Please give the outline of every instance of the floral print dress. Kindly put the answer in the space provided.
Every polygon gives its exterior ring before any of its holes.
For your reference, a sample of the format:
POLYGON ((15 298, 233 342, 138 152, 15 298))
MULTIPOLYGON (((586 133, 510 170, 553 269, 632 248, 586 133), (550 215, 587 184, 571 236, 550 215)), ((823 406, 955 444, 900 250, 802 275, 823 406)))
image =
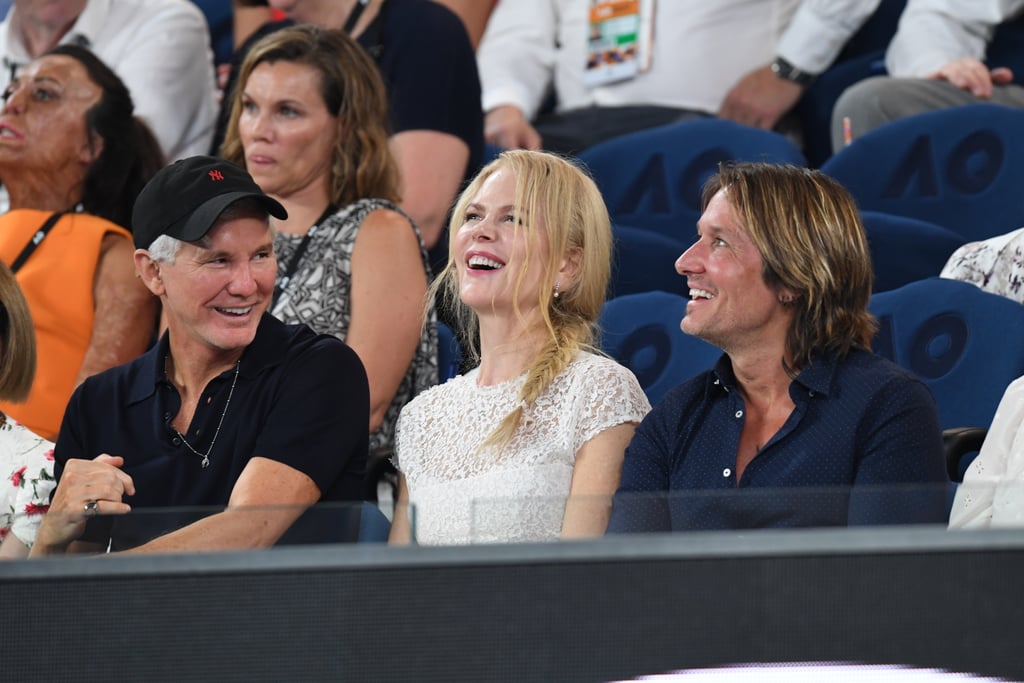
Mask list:
POLYGON ((12 532, 25 546, 32 547, 43 514, 49 509, 50 494, 55 486, 53 471, 53 443, 37 435, 4 414, 0 413, 0 480, 0 541, 12 532))

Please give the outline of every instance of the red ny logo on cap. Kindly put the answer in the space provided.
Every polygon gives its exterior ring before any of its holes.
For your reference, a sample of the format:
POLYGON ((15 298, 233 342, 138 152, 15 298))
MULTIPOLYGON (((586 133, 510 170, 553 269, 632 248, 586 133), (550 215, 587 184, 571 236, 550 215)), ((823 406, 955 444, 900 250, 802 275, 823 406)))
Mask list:
POLYGON ((211 170, 208 175, 210 176, 212 180, 216 181, 220 181, 224 179, 223 174, 218 170, 211 170))

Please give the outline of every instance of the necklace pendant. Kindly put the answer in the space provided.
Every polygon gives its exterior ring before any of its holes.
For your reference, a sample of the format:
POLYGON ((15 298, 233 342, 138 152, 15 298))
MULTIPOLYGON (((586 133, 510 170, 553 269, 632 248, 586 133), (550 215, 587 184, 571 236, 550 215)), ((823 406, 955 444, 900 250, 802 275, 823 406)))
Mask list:
POLYGON ((210 462, 209 457, 204 455, 201 465, 202 468, 205 469, 209 466, 210 462))

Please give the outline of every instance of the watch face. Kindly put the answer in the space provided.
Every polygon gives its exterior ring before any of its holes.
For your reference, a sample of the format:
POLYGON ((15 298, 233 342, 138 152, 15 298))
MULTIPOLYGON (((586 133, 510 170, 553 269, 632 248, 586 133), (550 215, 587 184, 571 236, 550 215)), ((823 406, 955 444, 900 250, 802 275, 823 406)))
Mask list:
POLYGON ((801 71, 785 60, 781 58, 777 58, 771 65, 771 70, 780 78, 801 85, 805 85, 811 82, 814 78, 811 74, 801 71))

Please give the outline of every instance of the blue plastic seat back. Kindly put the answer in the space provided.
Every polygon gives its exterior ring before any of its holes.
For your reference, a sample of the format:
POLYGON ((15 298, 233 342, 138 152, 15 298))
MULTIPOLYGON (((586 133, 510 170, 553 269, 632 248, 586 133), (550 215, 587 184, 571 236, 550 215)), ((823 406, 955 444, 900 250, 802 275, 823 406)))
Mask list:
POLYGON ((462 361, 462 353, 461 346, 452 329, 445 323, 437 322, 438 350, 438 382, 442 383, 457 375, 462 361))
POLYGON ((962 427, 988 427, 1003 393, 1010 382, 1024 374, 1024 305, 1007 298, 986 292, 969 283, 953 280, 933 278, 912 283, 898 289, 873 295, 869 308, 879 319, 880 327, 873 344, 875 351, 911 371, 928 385, 936 401, 943 429, 962 427))
POLYGON ((358 542, 363 543, 386 543, 390 532, 391 522, 377 506, 371 502, 363 501, 360 511, 359 530, 358 542))
POLYGON ((845 89, 858 81, 871 76, 885 73, 884 53, 897 28, 900 16, 906 4, 906 0, 881 0, 871 16, 846 43, 833 64, 816 78, 805 90, 796 107, 802 127, 803 149, 809 164, 817 168, 832 155, 830 128, 832 113, 835 102, 845 89))
POLYGON ((582 152, 578 157, 591 171, 604 197, 614 221, 659 233, 688 244, 694 240, 696 222, 700 214, 700 200, 703 183, 717 170, 719 162, 733 160, 806 165, 803 155, 791 141, 781 135, 723 120, 710 118, 682 122, 649 129, 614 138, 582 152))
POLYGON ((874 292, 882 292, 898 288, 915 281, 938 276, 952 253, 966 242, 963 237, 949 230, 925 221, 901 216, 866 211, 861 213, 869 244, 874 272, 874 292))
POLYGON ((721 350, 697 338, 683 333, 679 326, 684 315, 688 299, 678 294, 655 291, 617 297, 606 303, 600 319, 602 335, 601 349, 633 371, 651 403, 656 404, 668 390, 699 373, 712 367, 721 355, 721 350))
POLYGON ((215 64, 226 64, 230 62, 234 49, 234 15, 233 0, 192 0, 203 12, 208 25, 215 64))
POLYGON ((1011 231, 1024 224, 1024 110, 988 104, 977 104, 930 112, 893 121, 858 138, 824 163, 821 169, 849 188, 861 209, 918 218, 945 227, 972 242, 1011 231))
POLYGON ((686 287, 686 280, 675 271, 675 262, 689 245, 658 233, 617 224, 614 228, 615 250, 613 267, 608 298, 624 295, 657 290, 682 294, 686 287))

